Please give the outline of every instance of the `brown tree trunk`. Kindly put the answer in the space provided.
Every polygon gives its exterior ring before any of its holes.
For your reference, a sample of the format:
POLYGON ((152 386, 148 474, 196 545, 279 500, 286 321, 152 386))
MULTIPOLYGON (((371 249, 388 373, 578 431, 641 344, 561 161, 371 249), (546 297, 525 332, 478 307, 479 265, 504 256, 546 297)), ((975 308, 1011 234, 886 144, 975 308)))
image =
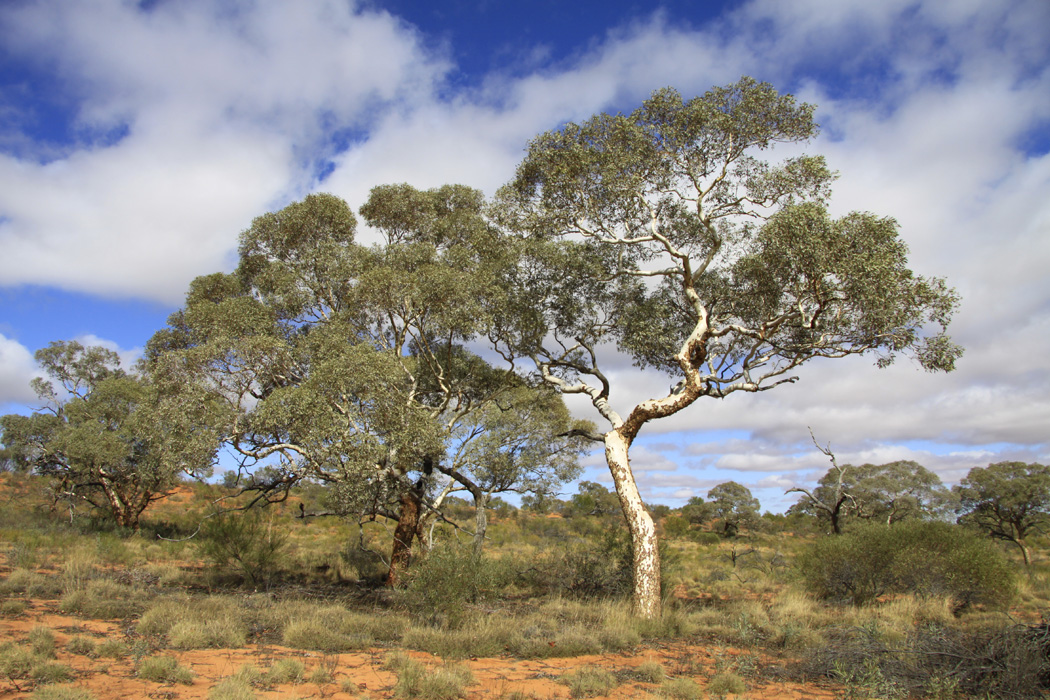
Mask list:
POLYGON ((416 536, 419 523, 421 507, 421 496, 415 488, 410 488, 403 492, 400 499, 399 521, 395 530, 387 582, 390 587, 396 585, 402 572, 409 567, 411 561, 413 540, 416 536))
POLYGON ((604 442, 607 461, 628 526, 632 544, 633 606, 635 615, 647 619, 655 619, 661 617, 661 576, 657 534, 654 522, 646 510, 629 464, 628 453, 630 442, 617 429, 606 433, 604 442))

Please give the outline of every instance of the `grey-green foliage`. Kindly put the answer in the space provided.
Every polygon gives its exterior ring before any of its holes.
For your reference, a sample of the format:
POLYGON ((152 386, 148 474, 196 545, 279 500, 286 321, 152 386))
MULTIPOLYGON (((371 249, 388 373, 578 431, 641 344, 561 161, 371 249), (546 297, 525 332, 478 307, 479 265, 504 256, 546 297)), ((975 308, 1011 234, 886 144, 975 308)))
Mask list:
POLYGON ((1014 543, 1021 551, 1026 567, 1031 563, 1026 539, 1030 534, 1048 531, 1050 524, 1050 467, 1037 463, 999 462, 984 468, 974 467, 954 490, 958 503, 959 522, 974 526, 985 531, 993 537, 1014 543))
POLYGON ((745 486, 733 481, 728 481, 714 487, 707 493, 713 514, 722 521, 723 534, 734 535, 743 527, 751 526, 759 520, 759 502, 745 486))
MULTIPOLYGON (((197 278, 191 285, 186 304, 149 343, 146 359, 156 375, 206 389, 224 406, 226 439, 250 464, 268 464, 266 477, 249 484, 264 491, 282 490, 308 476, 333 485, 332 510, 349 515, 391 514, 400 518, 391 572, 405 560, 427 500, 438 488, 435 466, 462 467, 447 472, 470 488, 485 476, 478 469, 443 461, 449 442, 464 445, 464 431, 489 431, 486 407, 529 388, 517 373, 496 371, 464 345, 486 333, 503 304, 503 289, 494 282, 506 261, 493 228, 481 217, 481 193, 459 185, 421 191, 404 184, 376 187, 361 212, 368 224, 384 234, 384 243, 366 246, 356 241, 357 218, 343 200, 321 193, 255 219, 241 237, 237 272, 197 278)), ((499 469, 499 479, 521 486, 545 468, 518 460, 513 469, 499 469)), ((511 444, 484 450, 487 456, 515 455, 511 444)), ((569 444, 551 434, 550 444, 569 444)))
POLYGON ((882 595, 900 593, 949 596, 961 607, 977 603, 999 606, 1009 603, 1015 593, 1015 574, 1001 552, 989 541, 959 526, 937 521, 912 520, 892 526, 881 523, 860 524, 841 536, 817 539, 796 561, 799 573, 809 589, 821 597, 861 604, 870 602, 882 595))
POLYGON ((75 341, 56 341, 34 354, 50 379, 35 378, 33 388, 47 407, 29 416, 9 415, 0 418, 5 446, 20 467, 50 477, 56 495, 70 500, 73 505, 82 500, 110 515, 120 526, 137 528, 141 514, 150 503, 164 497, 182 474, 200 476, 208 474, 219 442, 207 419, 211 403, 197 400, 187 401, 178 391, 154 382, 147 374, 130 374, 121 369, 118 354, 101 347, 86 347, 75 341))
POLYGON ((833 466, 819 481, 817 487, 811 491, 794 490, 803 492, 803 498, 789 511, 812 515, 821 520, 831 521, 834 529, 841 531, 841 522, 856 519, 877 520, 890 524, 913 518, 928 519, 944 516, 952 504, 952 495, 937 475, 914 461, 901 460, 879 465, 874 464, 833 466))

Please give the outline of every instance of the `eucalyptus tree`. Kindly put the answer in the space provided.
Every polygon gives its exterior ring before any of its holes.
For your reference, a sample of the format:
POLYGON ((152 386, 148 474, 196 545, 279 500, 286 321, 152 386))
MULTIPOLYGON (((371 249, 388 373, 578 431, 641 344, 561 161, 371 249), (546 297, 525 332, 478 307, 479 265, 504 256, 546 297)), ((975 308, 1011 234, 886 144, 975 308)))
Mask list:
POLYGON ((1037 463, 998 462, 984 468, 974 467, 953 491, 959 500, 957 510, 960 523, 977 527, 995 538, 1013 543, 1020 550, 1026 568, 1030 568, 1031 560, 1027 540, 1030 535, 1050 531, 1050 466, 1037 463))
POLYGON ((632 536, 635 610, 644 617, 660 614, 660 573, 655 527, 644 507, 630 464, 629 448, 644 425, 679 412, 702 397, 722 398, 737 392, 760 392, 797 380, 791 371, 812 359, 873 353, 882 367, 902 353, 913 355, 927 370, 950 370, 961 351, 944 332, 958 300, 942 280, 918 277, 910 269, 895 220, 862 212, 831 219, 825 205, 834 176, 821 156, 793 155, 773 165, 758 156, 777 145, 805 143, 817 133, 812 107, 748 78, 686 101, 674 89, 659 90, 631 114, 602 114, 537 136, 511 182, 498 192, 494 216, 520 240, 521 262, 505 276, 516 308, 493 336, 507 357, 530 357, 544 379, 563 392, 588 398, 607 429, 590 436, 601 441, 632 536), (615 378, 610 372, 610 343, 641 367, 669 373, 672 389, 637 403, 624 414, 614 407, 615 378), (941 329, 925 334, 928 324, 941 329))
POLYGON ((192 407, 184 407, 185 397, 174 397, 145 376, 124 371, 116 353, 98 346, 85 347, 77 341, 57 341, 36 352, 34 356, 51 380, 36 377, 31 384, 45 406, 30 416, 12 414, 0 418, 4 441, 20 470, 32 471, 50 479, 55 496, 75 505, 84 501, 113 519, 121 527, 137 529, 141 515, 150 504, 167 496, 182 475, 200 477, 210 473, 218 442, 215 434, 199 424, 208 422, 209 402, 194 401, 192 407))
POLYGON ((722 521, 723 535, 732 536, 738 532, 742 526, 752 525, 758 521, 760 503, 752 494, 748 488, 734 481, 729 481, 717 485, 708 492, 709 504, 714 515, 722 521))
POLYGON ((855 466, 847 464, 840 467, 832 455, 833 467, 819 480, 816 489, 809 490, 798 487, 788 490, 803 494, 803 498, 790 508, 790 512, 809 514, 829 523, 834 534, 841 534, 845 522, 852 518, 884 521, 887 525, 910 519, 934 519, 949 512, 952 499, 951 493, 943 484, 938 476, 913 460, 900 460, 880 465, 866 464, 855 466))
POLYGON ((501 303, 502 287, 493 283, 504 264, 493 228, 481 216, 482 196, 466 187, 448 186, 423 192, 405 185, 376 187, 361 212, 366 222, 383 236, 383 242, 367 246, 356 241, 357 219, 344 201, 330 195, 311 195, 276 212, 257 217, 241 237, 237 272, 195 279, 185 306, 151 342, 148 354, 158 373, 209 388, 226 406, 225 438, 248 466, 268 466, 269 480, 254 484, 260 499, 284 499, 290 486, 307 477, 337 486, 341 512, 384 515, 396 520, 388 579, 392 584, 411 557, 413 541, 419 538, 449 445, 462 443, 461 431, 497 401, 522 388, 522 380, 509 368, 497 372, 463 346, 485 333, 501 303))

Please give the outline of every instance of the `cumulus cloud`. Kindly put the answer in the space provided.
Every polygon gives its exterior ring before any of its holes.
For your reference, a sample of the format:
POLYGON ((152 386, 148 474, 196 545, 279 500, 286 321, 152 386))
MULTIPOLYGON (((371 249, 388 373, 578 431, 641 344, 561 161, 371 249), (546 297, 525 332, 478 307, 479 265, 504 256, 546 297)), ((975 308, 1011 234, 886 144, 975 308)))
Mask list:
POLYGON ((30 387, 30 380, 39 374, 31 352, 17 341, 0 334, 0 405, 12 403, 23 403, 31 401, 36 398, 30 387))

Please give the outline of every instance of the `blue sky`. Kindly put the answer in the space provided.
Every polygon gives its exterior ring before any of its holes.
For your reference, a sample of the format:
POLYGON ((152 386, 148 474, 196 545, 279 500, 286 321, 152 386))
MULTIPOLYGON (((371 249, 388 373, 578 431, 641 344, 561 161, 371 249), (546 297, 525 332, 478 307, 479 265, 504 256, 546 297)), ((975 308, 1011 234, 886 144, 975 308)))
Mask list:
MULTIPOLYGON (((753 0, 749 2, 445 2, 317 0, 313 2, 168 0, 25 0, 0 5, 0 411, 27 410, 33 351, 52 340, 75 338, 112 346, 130 360, 177 305, 193 276, 233 268, 238 233, 256 216, 316 190, 334 192, 358 208, 373 185, 405 181, 422 188, 458 181, 491 192, 510 177, 527 141, 541 131, 606 110, 630 110, 657 88, 670 85, 689 96, 749 74, 816 104, 823 133, 807 150, 823 153, 841 174, 832 204, 837 211, 868 210, 898 218, 917 272, 947 277, 964 298, 952 335, 968 349, 955 374, 930 376, 905 362, 880 371, 864 358, 805 367, 798 383, 765 394, 705 402, 645 430, 634 451, 634 465, 647 500, 677 504, 730 478, 750 486, 769 510, 783 510, 787 487, 812 483, 828 466, 810 442, 809 428, 845 462, 914 459, 956 482, 969 468, 1004 459, 1050 460, 1050 365, 1045 348, 1050 332, 1050 9, 1045 0, 883 0, 753 0)), ((616 363, 614 402, 624 409, 667 388, 665 379, 616 363)), ((599 455, 588 461, 587 478, 609 482, 599 455)))

